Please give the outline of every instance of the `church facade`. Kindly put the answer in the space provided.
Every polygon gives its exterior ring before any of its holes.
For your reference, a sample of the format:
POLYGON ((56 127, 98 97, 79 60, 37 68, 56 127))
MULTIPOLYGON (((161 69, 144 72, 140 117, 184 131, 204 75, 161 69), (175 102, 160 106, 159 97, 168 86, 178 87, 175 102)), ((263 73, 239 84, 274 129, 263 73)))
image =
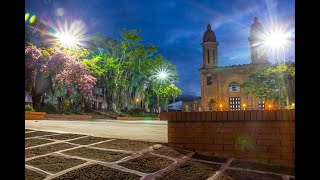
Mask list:
POLYGON ((204 33, 202 46, 203 50, 203 64, 200 69, 201 91, 201 111, 220 110, 234 110, 257 109, 264 109, 265 103, 256 98, 251 95, 244 95, 244 88, 240 88, 239 84, 248 79, 252 71, 258 68, 269 66, 268 59, 266 51, 263 47, 262 35, 264 34, 264 29, 261 23, 259 22, 257 17, 255 17, 254 22, 251 27, 249 41, 251 53, 251 61, 249 64, 239 65, 220 67, 218 59, 218 44, 215 34, 211 29, 210 23, 208 24, 206 32, 204 33))

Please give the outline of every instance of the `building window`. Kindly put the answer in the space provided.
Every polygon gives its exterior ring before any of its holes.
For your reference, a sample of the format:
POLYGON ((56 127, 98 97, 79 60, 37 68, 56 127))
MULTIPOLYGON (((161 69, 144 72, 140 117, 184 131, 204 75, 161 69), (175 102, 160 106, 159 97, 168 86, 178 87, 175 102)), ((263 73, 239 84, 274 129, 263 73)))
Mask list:
POLYGON ((215 63, 215 59, 214 50, 212 50, 213 62, 214 63, 215 63))
POLYGON ((231 83, 229 86, 229 92, 239 92, 240 90, 240 86, 239 88, 238 83, 231 83))
POLYGON ((229 109, 232 111, 237 110, 241 110, 241 101, 240 97, 230 97, 229 100, 229 109))
POLYGON ((208 49, 207 53, 208 51, 208 64, 210 64, 210 54, 208 49))
POLYGON ((261 110, 265 110, 265 102, 263 101, 259 101, 258 104, 258 109, 261 110))
POLYGON ((210 75, 208 76, 207 77, 207 85, 212 85, 212 76, 210 75))

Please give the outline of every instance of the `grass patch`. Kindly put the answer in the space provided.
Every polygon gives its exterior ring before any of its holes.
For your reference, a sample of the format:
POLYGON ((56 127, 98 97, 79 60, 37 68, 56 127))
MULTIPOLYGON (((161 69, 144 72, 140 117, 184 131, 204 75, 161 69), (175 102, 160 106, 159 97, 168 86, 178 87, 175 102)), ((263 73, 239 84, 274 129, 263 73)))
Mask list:
POLYGON ((34 131, 36 132, 25 133, 25 138, 34 137, 38 136, 42 136, 47 135, 56 134, 56 133, 41 131, 34 131))
POLYGON ((121 180, 135 180, 140 179, 141 176, 134 174, 114 169, 104 166, 96 164, 92 164, 94 165, 90 165, 77 169, 73 170, 54 179, 55 180, 75 179, 80 180, 86 180, 91 179, 100 180, 104 179, 121 180))
POLYGON ((282 177, 277 175, 270 174, 266 174, 253 172, 243 171, 227 169, 227 170, 224 171, 222 176, 217 178, 217 180, 227 180, 227 178, 231 178, 233 180, 269 180, 282 180, 282 177))
POLYGON ((186 155, 190 153, 189 151, 188 151, 177 149, 172 148, 168 147, 160 147, 162 148, 153 151, 154 153, 162 155, 169 156, 175 158, 181 158, 186 155))
POLYGON ((86 145, 96 143, 102 141, 108 140, 111 138, 107 138, 97 137, 90 136, 88 137, 87 137, 79 139, 68 141, 69 142, 82 145, 86 145))
POLYGON ((91 159, 108 162, 112 162, 117 161, 125 157, 131 155, 129 154, 119 152, 115 152, 104 150, 95 149, 91 148, 82 147, 80 148, 79 148, 68 151, 63 152, 63 154, 71 155, 72 156, 77 156, 85 158, 91 159))
POLYGON ((65 143, 59 143, 55 144, 49 145, 38 147, 33 148, 29 149, 26 149, 25 152, 25 158, 29 158, 35 156, 43 155, 49 153, 55 152, 58 151, 75 147, 76 146, 65 143))
POLYGON ((275 165, 264 164, 256 162, 253 162, 241 160, 235 160, 231 163, 230 167, 237 167, 245 169, 249 169, 262 171, 271 172, 282 174, 293 175, 294 177, 295 173, 295 168, 283 166, 275 165))
POLYGON ((79 160, 81 159, 67 158, 62 156, 51 155, 47 156, 46 156, 30 160, 25 163, 27 164, 52 173, 56 173, 69 168, 85 163, 87 161, 79 160))
POLYGON ((165 173, 161 176, 156 178, 156 180, 182 180, 180 179, 187 180, 205 180, 213 175, 216 171, 220 169, 220 165, 214 164, 205 163, 193 161, 192 160, 186 162, 172 170, 165 173))
POLYGON ((48 143, 53 142, 54 142, 54 141, 43 139, 31 138, 33 139, 25 139, 25 148, 39 145, 48 143))
POLYGON ((84 136, 86 135, 74 134, 60 134, 58 135, 47 136, 44 138, 59 140, 63 140, 72 139, 84 136))
POLYGON ((116 140, 115 140, 98 144, 94 145, 93 147, 105 148, 110 149, 116 149, 132 151, 138 151, 149 148, 151 146, 155 144, 155 143, 140 141, 130 140, 122 139, 118 139, 116 140))
POLYGON ((221 163, 226 163, 228 159, 227 158, 219 157, 218 157, 207 155, 196 153, 191 157, 195 159, 196 159, 209 161, 221 163))
POLYGON ((118 164, 127 168, 142 172, 148 173, 152 173, 160 170, 168 166, 174 162, 174 161, 161 157, 149 154, 146 154, 144 155, 131 160, 124 162, 118 164))
POLYGON ((25 180, 41 180, 45 178, 46 176, 45 174, 41 174, 37 172, 30 170, 26 168, 25 169, 25 180))

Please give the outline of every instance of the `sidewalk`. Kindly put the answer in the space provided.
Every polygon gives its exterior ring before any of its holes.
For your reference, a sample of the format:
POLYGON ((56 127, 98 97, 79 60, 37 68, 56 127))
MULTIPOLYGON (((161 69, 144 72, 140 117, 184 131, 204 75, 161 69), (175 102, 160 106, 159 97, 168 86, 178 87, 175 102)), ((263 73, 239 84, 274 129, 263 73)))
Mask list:
POLYGON ((154 121, 148 120, 126 121, 97 119, 97 120, 84 121, 68 120, 25 120, 25 128, 28 129, 44 130, 49 131, 67 133, 78 133, 95 136, 104 137, 125 139, 140 140, 154 142, 158 142, 167 143, 167 121, 154 121))

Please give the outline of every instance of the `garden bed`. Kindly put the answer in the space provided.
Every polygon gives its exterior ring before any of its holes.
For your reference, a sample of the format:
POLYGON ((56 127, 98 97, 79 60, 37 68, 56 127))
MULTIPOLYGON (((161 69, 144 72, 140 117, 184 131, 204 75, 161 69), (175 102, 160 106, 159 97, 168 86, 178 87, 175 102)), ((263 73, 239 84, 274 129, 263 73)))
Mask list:
POLYGON ((169 156, 175 158, 181 158, 186 155, 190 153, 189 151, 177 149, 172 148, 168 147, 160 147, 162 148, 153 151, 154 153, 162 155, 169 156))
POLYGON ((44 112, 37 112, 29 111, 25 111, 25 120, 43 120, 46 113, 44 112))
POLYGON ((59 140, 64 140, 78 138, 86 135, 74 134, 60 134, 58 135, 47 136, 44 138, 59 140))
POLYGON ((33 139, 25 139, 25 148, 26 148, 39 145, 44 144, 50 143, 55 141, 53 141, 44 139, 31 138, 33 139))
POLYGON ((25 152, 25 158, 29 158, 32 157, 46 154, 58 151, 75 147, 76 146, 65 143, 59 143, 55 144, 49 145, 38 147, 32 148, 30 149, 26 149, 25 152))
POLYGON ((29 169, 25 168, 25 180, 41 180, 45 178, 47 176, 44 174, 42 174, 35 171, 33 171, 29 169))
POLYGON ((295 168, 283 166, 275 165, 264 164, 260 163, 247 161, 239 160, 234 160, 230 165, 230 167, 237 167, 247 169, 257 170, 261 171, 272 172, 282 174, 295 175, 295 168))
POLYGON ((72 158, 67 158, 62 156, 52 155, 48 155, 50 156, 46 156, 30 160, 25 163, 27 164, 37 168, 47 171, 47 172, 56 173, 75 166, 85 163, 86 161, 78 159, 72 158))
POLYGON ((136 116, 138 117, 117 117, 117 120, 160 120, 160 118, 156 117, 142 117, 136 116))
POLYGON ((189 180, 205 180, 213 175, 216 171, 220 169, 220 165, 214 164, 205 163, 193 161, 188 161, 172 170, 165 173, 160 177, 157 177, 156 180, 182 180, 180 179, 189 180))
POLYGON ((282 177, 277 175, 260 173, 244 171, 237 170, 227 169, 216 179, 219 180, 227 180, 227 178, 234 180, 271 180, 282 180, 282 177))
POLYGON ((146 173, 152 173, 160 170, 167 167, 168 166, 174 162, 174 161, 161 157, 149 154, 146 154, 144 155, 131 160, 120 163, 118 164, 127 168, 146 173))
POLYGON ((95 143, 107 140, 111 139, 110 138, 106 138, 98 137, 88 136, 90 137, 86 137, 74 140, 68 141, 68 142, 82 145, 86 145, 95 143))
POLYGON ((204 160, 209 161, 221 163, 226 163, 228 159, 227 158, 219 157, 212 156, 208 155, 198 154, 200 153, 195 153, 192 157, 192 158, 200 160, 204 160))
POLYGON ((62 120, 60 119, 69 120, 91 120, 92 118, 92 116, 84 115, 72 115, 56 114, 47 114, 43 117, 46 119, 55 119, 62 120))
POLYGON ((134 174, 110 168, 102 165, 94 164, 93 165, 89 165, 69 172, 58 177, 53 179, 53 180, 57 180, 74 179, 80 180, 97 179, 95 180, 101 179, 124 180, 136 180, 140 179, 141 176, 134 174))
POLYGON ((33 137, 40 136, 48 135, 57 134, 57 133, 42 131, 34 131, 36 132, 25 133, 25 138, 33 137))
POLYGON ((93 147, 105 148, 110 149, 117 149, 131 151, 138 151, 149 148, 151 146, 155 144, 155 143, 140 141, 130 140, 122 139, 118 139, 116 140, 115 140, 98 144, 94 145, 93 147))
POLYGON ((75 149, 71 150, 62 152, 64 154, 72 156, 77 156, 89 159, 92 159, 107 162, 112 162, 117 161, 121 159, 130 155, 130 154, 123 153, 104 150, 95 149, 91 148, 82 147, 80 148, 75 149))

